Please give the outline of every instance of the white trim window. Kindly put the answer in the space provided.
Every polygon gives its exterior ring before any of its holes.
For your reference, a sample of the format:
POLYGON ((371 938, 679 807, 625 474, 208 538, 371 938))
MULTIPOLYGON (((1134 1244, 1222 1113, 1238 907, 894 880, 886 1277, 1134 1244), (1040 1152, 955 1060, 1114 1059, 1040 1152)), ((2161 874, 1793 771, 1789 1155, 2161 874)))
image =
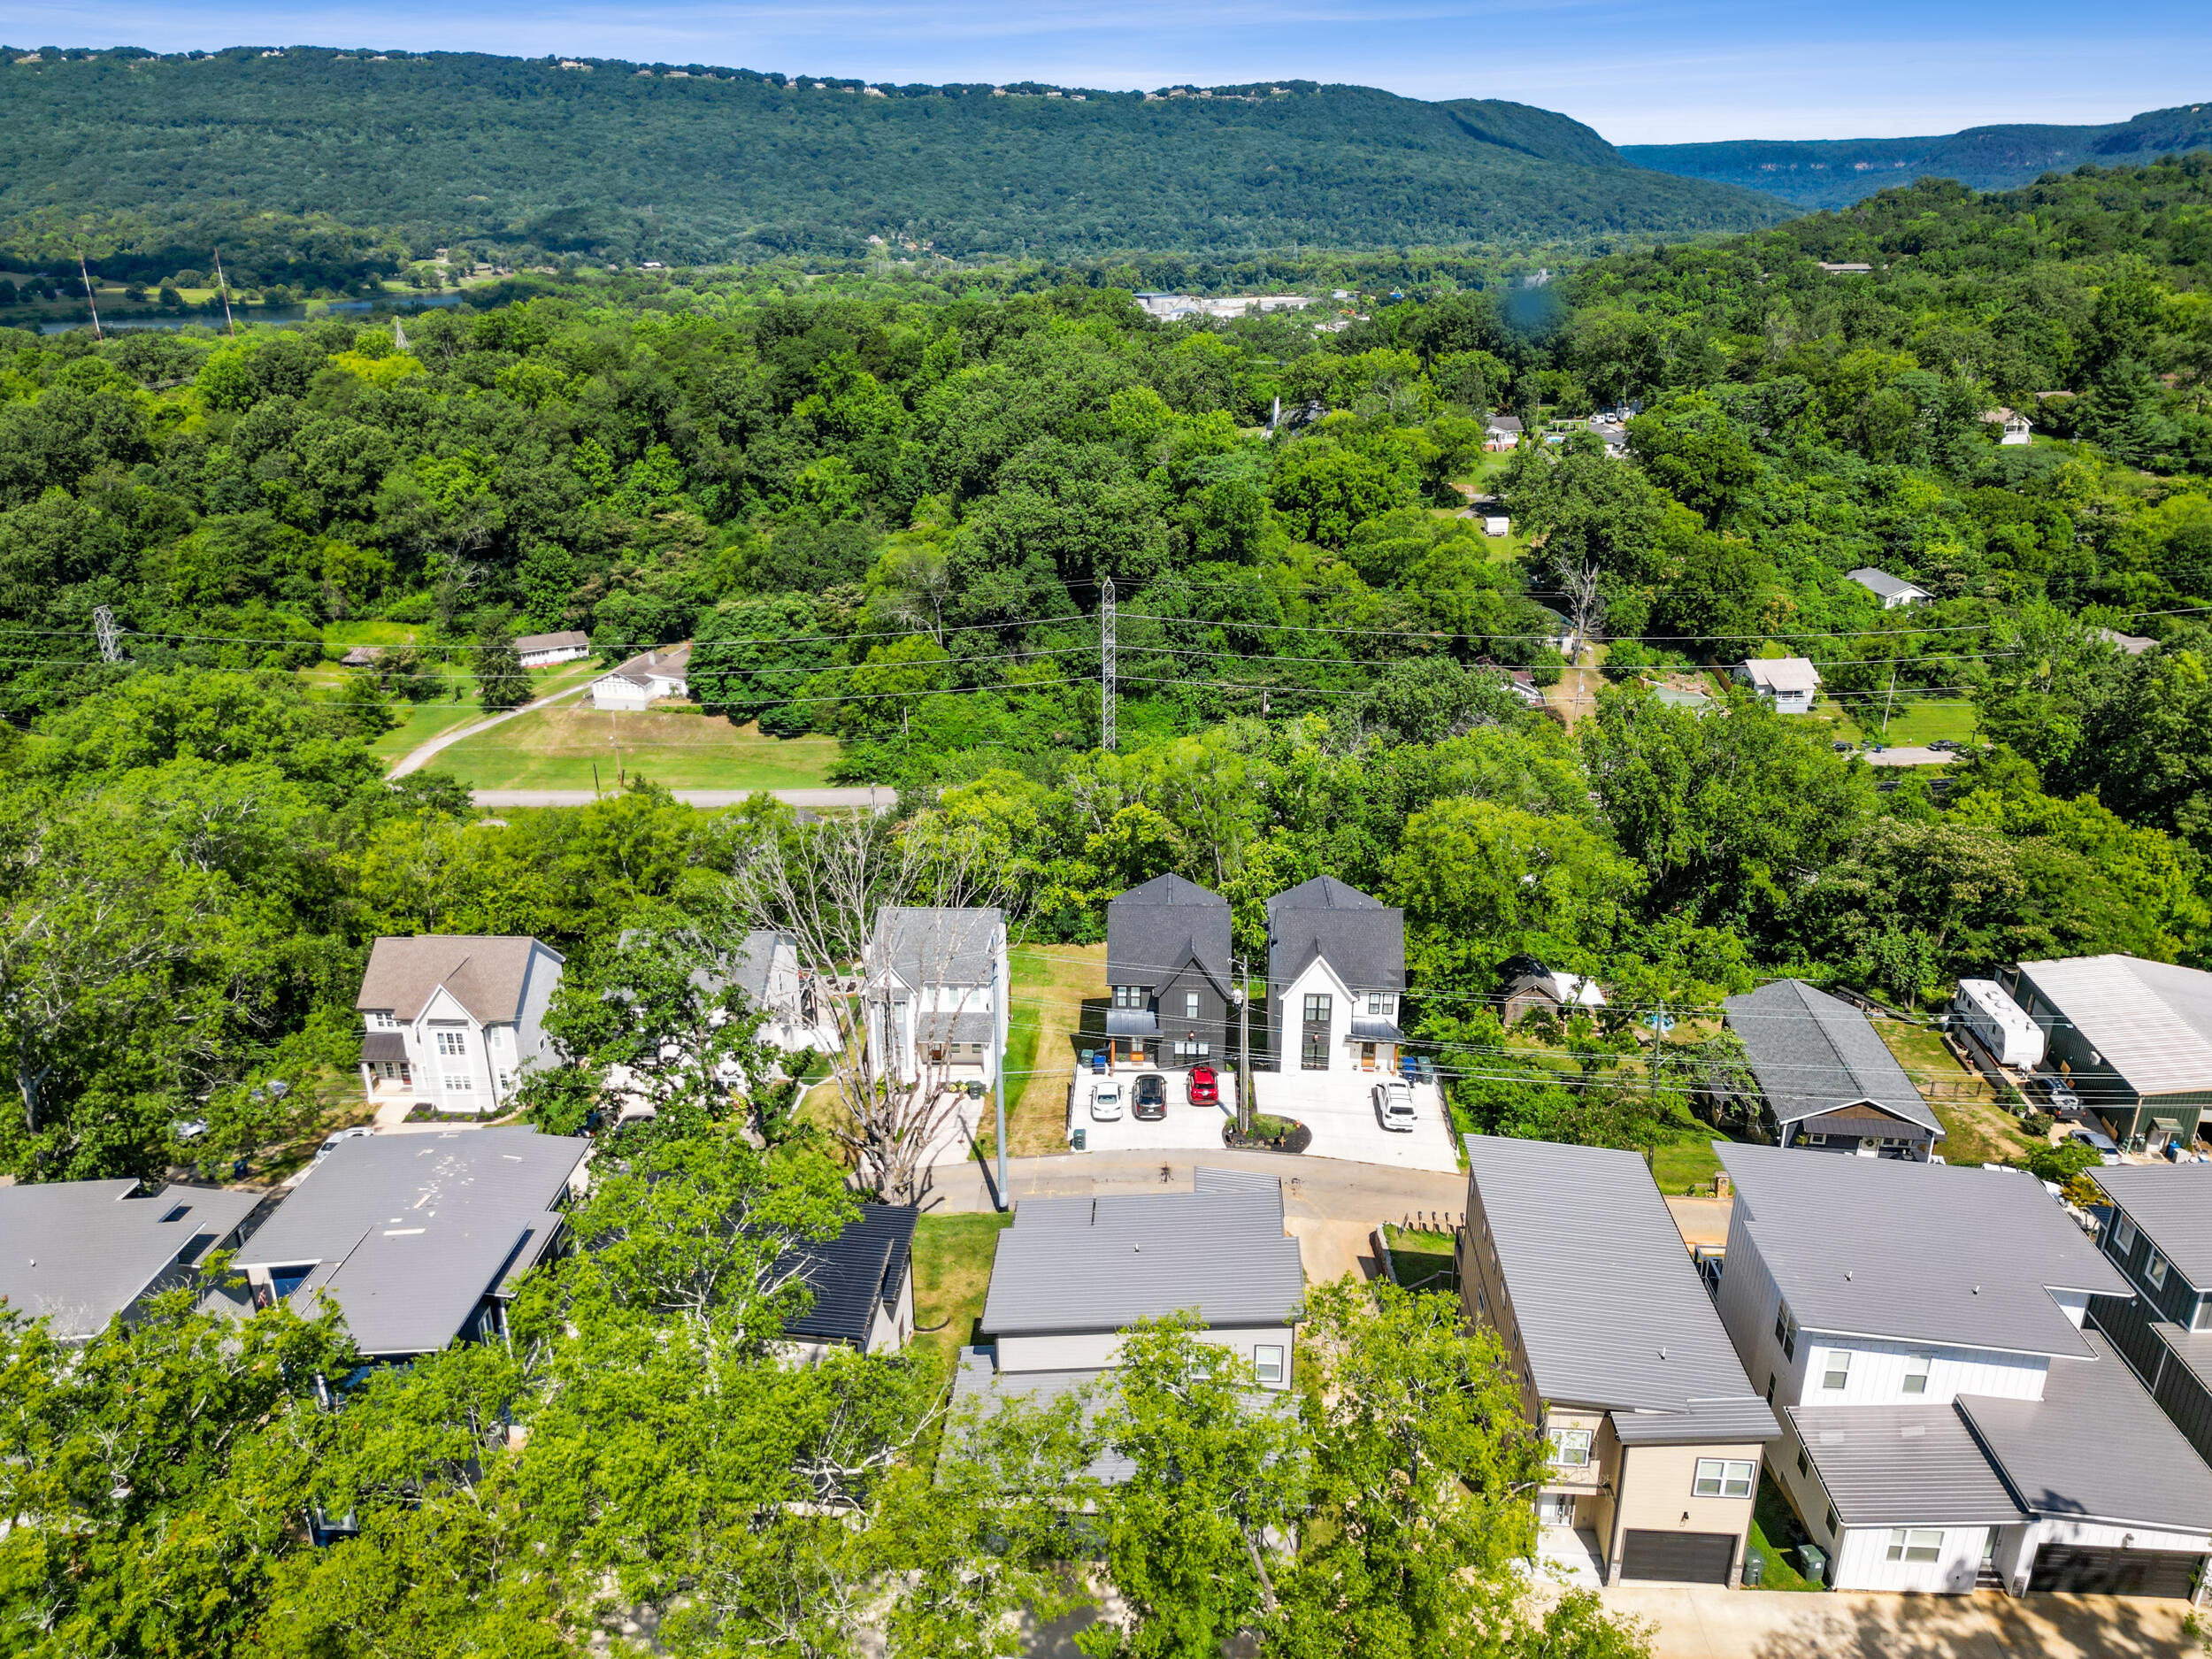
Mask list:
POLYGON ((1586 1428, 1559 1427, 1548 1430, 1548 1438, 1550 1448, 1549 1461, 1554 1467, 1583 1468, 1590 1463, 1594 1432, 1586 1428))
POLYGON ((1284 1348, 1279 1345, 1261 1345, 1253 1349, 1256 1379, 1263 1385, 1279 1384, 1284 1380, 1284 1348))
POLYGON ((1934 1563, 1939 1560, 1944 1536, 1941 1529, 1892 1529, 1886 1552, 1886 1560, 1892 1563, 1934 1563))
POLYGON ((1927 1392, 1932 1363, 1931 1357, 1926 1356, 1909 1356, 1906 1359, 1902 1380, 1902 1391, 1908 1395, 1922 1395, 1927 1392))
POLYGON ((1199 1018, 1201 1001, 1199 993, 1195 991, 1187 991, 1184 999, 1184 1015, 1186 1019, 1194 1021, 1199 1018))
POLYGON ((444 1093, 450 1094, 461 1094, 472 1093, 472 1079, 466 1073, 455 1074, 449 1073, 443 1075, 442 1081, 444 1093))
POLYGON ((1700 1497, 1749 1498, 1753 1495, 1756 1476, 1755 1462, 1701 1458, 1696 1462, 1693 1494, 1700 1497))
POLYGON ((1851 1350, 1826 1349, 1822 1378, 1823 1391, 1844 1391, 1848 1386, 1853 1356, 1851 1350))
POLYGON ((456 1028, 439 1028, 434 1033, 436 1053, 442 1056, 461 1056, 467 1053, 465 1031, 456 1028))
POLYGON ((2145 1276, 2153 1290, 2162 1290, 2167 1279, 2168 1263, 2162 1254, 2154 1248, 2149 1251, 2145 1268, 2145 1276))
POLYGON ((2113 1232, 2113 1242, 2116 1251, 2124 1256, 2131 1251, 2137 1239, 2137 1229, 2130 1217, 2123 1213, 2116 1218, 2113 1232))
POLYGON ((1793 1359, 1798 1326, 1786 1305, 1784 1302, 1778 1305, 1774 1329, 1775 1336, 1786 1359, 1793 1359))

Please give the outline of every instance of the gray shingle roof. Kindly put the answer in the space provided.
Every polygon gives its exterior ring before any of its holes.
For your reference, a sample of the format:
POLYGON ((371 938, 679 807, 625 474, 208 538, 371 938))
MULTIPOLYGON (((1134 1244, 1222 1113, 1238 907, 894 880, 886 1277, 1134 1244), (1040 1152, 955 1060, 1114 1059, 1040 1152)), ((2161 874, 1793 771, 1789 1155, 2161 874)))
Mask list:
POLYGON ((865 1345, 878 1306, 895 1298, 908 1271, 913 1232, 920 1211, 913 1206, 867 1204, 835 1239, 806 1241, 794 1247, 781 1265, 800 1270, 813 1296, 810 1308, 785 1323, 786 1334, 865 1345))
POLYGON ((45 1317, 57 1338, 76 1340, 95 1335, 174 1263, 196 1263, 239 1226, 258 1202, 262 1194, 170 1185, 150 1197, 131 1198, 140 1183, 127 1179, 18 1185, 0 1189, 0 1296, 12 1310, 34 1318, 45 1317))
POLYGON ((571 630, 516 637, 512 642, 518 655, 539 651, 588 648, 588 634, 581 631, 571 630))
POLYGON ((2016 1524, 2027 1518, 1955 1407, 1941 1405, 1789 1408, 1789 1415, 1844 1526, 2016 1524))
POLYGON ((756 930, 749 933, 739 946, 732 963, 731 979, 757 1006, 765 1006, 768 982, 779 948, 789 936, 770 930, 756 930))
POLYGON ((1267 900, 1270 982, 1279 989, 1289 984, 1318 956, 1323 956, 1351 989, 1400 990, 1405 984, 1402 912, 1330 877, 1318 877, 1267 900))
POLYGON ((1813 1331, 2029 1354, 2083 1356, 2093 1351, 2049 1292, 2055 1289, 2126 1296, 2131 1288, 2036 1180, 2021 1171, 1816 1154, 1737 1143, 1715 1143, 1735 1187, 1737 1212, 1801 1327, 1813 1331))
POLYGON ((2087 1332, 2094 1360, 2053 1360, 2040 1402, 1962 1395, 1958 1406, 2024 1507, 2039 1516, 2081 1517, 2126 1525, 2198 1532, 2212 1531, 2212 1472, 2101 1334, 2087 1332))
POLYGON ((1141 1319, 1191 1310, 1208 1326, 1266 1325, 1290 1322, 1301 1316, 1304 1283, 1298 1241, 1285 1233, 1279 1183, 1259 1190, 1233 1190, 1213 1186, 1192 1193, 1023 1200, 1017 1207, 1014 1225, 1000 1236, 981 1326, 990 1336, 1119 1331, 1141 1319))
POLYGON ((357 1347, 371 1356, 409 1356, 442 1349, 464 1328, 482 1300, 549 1248, 564 1224, 557 1208, 588 1142, 503 1127, 459 1130, 443 1133, 388 1133, 345 1141, 316 1164, 239 1254, 238 1267, 319 1266, 293 1296, 307 1312, 314 1296, 326 1293, 337 1302, 357 1347))
POLYGON ((1929 596, 1927 590, 1912 582, 1872 567, 1862 567, 1847 572, 1847 579, 1886 599, 1906 595, 1929 596))
POLYGON ((878 911, 868 957, 872 969, 887 967, 908 987, 934 984, 979 986, 991 984, 995 959, 994 943, 1003 918, 997 908, 885 907, 878 911))
POLYGON ((649 686, 656 679, 686 680, 693 648, 689 641, 679 644, 654 648, 634 656, 613 669, 603 678, 620 679, 642 686, 649 686))
POLYGON ((1156 985, 1194 958, 1225 995, 1231 985, 1231 911, 1227 900, 1179 876, 1166 873, 1118 895, 1108 902, 1108 982, 1114 985, 1156 985))
POLYGON ((2089 1174, 2193 1286, 2212 1289, 2212 1164, 2093 1166, 2089 1174))
POLYGON ((1750 1068, 1778 1120, 1786 1124, 1839 1111, 1865 1101, 1941 1136, 1941 1125, 1866 1018, 1845 1002, 1798 979, 1781 979, 1724 1002, 1727 1024, 1741 1039, 1750 1068))
POLYGON ((419 935, 379 938, 374 941, 356 1005, 357 1010, 388 1010, 402 1022, 414 1021, 442 985, 480 1023, 511 1022, 518 1018, 534 950, 544 949, 556 964, 565 960, 558 953, 529 936, 419 935))
POLYGON ((1652 1177, 1639 1153, 1510 1138, 1468 1136, 1471 1217, 1479 1206, 1488 1226, 1537 1390, 1548 1402, 1609 1409, 1623 1440, 1633 1444, 1775 1438, 1780 1426, 1746 1375, 1652 1177))
POLYGON ((2212 1089, 2212 973, 2117 955, 2020 962, 2018 973, 2088 1041, 2108 1064, 2139 1095, 2212 1089))

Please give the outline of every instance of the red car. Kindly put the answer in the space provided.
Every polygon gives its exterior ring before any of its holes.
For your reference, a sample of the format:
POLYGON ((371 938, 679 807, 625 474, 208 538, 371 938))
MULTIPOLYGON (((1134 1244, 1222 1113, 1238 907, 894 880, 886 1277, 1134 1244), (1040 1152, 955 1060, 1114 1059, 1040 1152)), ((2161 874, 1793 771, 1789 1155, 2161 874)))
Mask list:
POLYGON ((1219 1082, 1217 1074, 1211 1067, 1199 1064, 1189 1071, 1187 1081, 1188 1104, 1194 1105, 1218 1105, 1220 1102, 1219 1082))

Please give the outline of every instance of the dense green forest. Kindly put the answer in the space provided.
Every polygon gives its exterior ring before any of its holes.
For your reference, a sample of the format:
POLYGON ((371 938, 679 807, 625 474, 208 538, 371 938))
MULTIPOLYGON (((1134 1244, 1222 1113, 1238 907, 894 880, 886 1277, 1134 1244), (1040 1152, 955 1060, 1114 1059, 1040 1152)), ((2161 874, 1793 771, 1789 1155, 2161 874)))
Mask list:
POLYGON ((1805 208, 1841 208, 1896 185, 1925 178, 1945 179, 1984 191, 2016 188, 2046 173, 2080 166, 2130 165, 2212 145, 2212 104, 2200 104, 2141 113, 2126 121, 2085 126, 2009 125, 1979 127, 1933 137, 1798 141, 1744 140, 1621 147, 1619 153, 1633 165, 1767 192, 1805 208))
POLYGON ((1770 196, 1633 168, 1591 129, 1555 113, 1503 102, 1421 103, 1370 88, 1300 82, 1144 94, 1031 86, 891 87, 707 67, 521 60, 465 53, 416 57, 296 48, 165 58, 134 50, 52 54, 0 48, 0 120, 12 137, 0 173, 0 224, 37 259, 131 257, 148 268, 107 265, 115 274, 164 278, 177 265, 204 268, 211 224, 270 212, 385 227, 422 259, 437 245, 488 242, 533 265, 566 254, 629 262, 865 251, 872 235, 956 255, 1404 246, 1696 233, 1772 223, 1787 211, 1770 196))

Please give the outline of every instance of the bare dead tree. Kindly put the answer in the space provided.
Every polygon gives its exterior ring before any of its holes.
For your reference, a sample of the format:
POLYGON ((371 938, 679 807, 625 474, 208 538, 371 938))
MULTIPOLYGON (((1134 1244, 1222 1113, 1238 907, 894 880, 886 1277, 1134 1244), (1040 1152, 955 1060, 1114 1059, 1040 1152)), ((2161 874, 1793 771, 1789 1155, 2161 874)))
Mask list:
POLYGON ((958 1097, 947 1089, 947 1064, 920 1059, 930 1030, 947 1033, 964 1012, 983 1011, 976 987, 961 984, 952 1007, 940 1006, 953 960, 994 943, 989 922, 979 916, 949 918, 903 927, 907 959, 896 968, 884 959, 884 944, 899 930, 885 926, 900 910, 924 906, 964 912, 995 906, 1002 895, 1001 882, 973 837, 917 837, 868 814, 806 823, 763 838, 741 862, 726 888, 730 925, 779 930, 794 940, 802 975, 811 977, 836 1041, 828 1060, 840 1100, 831 1134, 849 1157, 857 1187, 870 1195, 900 1202, 916 1202, 927 1187, 929 1155, 954 1124, 958 1097), (910 1042, 918 1057, 911 1071, 903 1062, 910 1042))
POLYGON ((1565 600, 1570 624, 1578 644, 1592 641, 1603 626, 1606 609, 1600 571, 1594 563, 1582 563, 1563 556, 1555 560, 1551 569, 1565 600))

